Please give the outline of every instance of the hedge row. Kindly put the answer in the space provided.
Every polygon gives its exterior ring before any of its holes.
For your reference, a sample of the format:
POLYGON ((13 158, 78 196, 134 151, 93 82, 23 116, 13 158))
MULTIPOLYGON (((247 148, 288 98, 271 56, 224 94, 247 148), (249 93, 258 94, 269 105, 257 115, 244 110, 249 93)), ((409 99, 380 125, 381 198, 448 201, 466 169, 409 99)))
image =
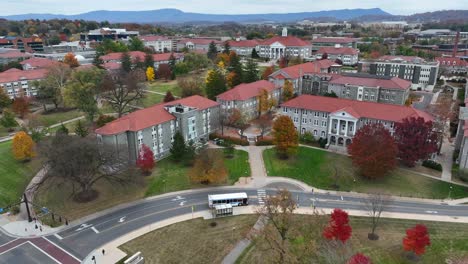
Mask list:
POLYGON ((223 142, 228 142, 235 145, 248 146, 249 144, 249 142, 245 139, 237 138, 235 137, 225 136, 215 133, 209 135, 209 139, 212 140, 216 138, 222 139, 225 141, 223 142))
POLYGON ((258 146, 269 146, 274 145, 273 139, 258 139, 255 145, 258 146))
POLYGON ((426 160, 422 162, 422 166, 433 169, 438 171, 442 171, 442 166, 441 164, 431 160, 426 160))

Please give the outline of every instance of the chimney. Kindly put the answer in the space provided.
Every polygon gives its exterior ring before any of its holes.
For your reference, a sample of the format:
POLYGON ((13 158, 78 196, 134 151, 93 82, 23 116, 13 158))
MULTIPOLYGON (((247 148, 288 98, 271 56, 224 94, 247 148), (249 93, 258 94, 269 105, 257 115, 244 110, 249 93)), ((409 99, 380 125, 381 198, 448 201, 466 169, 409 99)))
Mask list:
POLYGON ((455 36, 455 41, 453 51, 452 57, 455 58, 457 55, 458 50, 458 46, 460 34, 460 30, 457 30, 456 37, 455 36))
POLYGON ((285 26, 282 31, 282 37, 287 37, 288 33, 287 29, 285 26))

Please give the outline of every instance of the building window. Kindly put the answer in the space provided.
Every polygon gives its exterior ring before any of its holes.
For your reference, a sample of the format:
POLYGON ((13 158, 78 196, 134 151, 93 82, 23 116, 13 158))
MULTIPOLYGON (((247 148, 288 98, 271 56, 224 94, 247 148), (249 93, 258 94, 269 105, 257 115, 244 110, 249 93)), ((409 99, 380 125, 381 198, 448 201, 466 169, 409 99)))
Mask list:
POLYGON ((317 126, 319 125, 319 121, 318 120, 314 120, 314 125, 317 126))

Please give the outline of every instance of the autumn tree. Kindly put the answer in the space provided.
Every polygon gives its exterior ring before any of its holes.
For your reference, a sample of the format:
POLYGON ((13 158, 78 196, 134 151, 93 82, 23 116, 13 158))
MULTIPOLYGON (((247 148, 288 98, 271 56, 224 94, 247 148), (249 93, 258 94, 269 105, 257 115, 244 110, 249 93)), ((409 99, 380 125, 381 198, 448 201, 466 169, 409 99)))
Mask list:
POLYGON ((282 94, 282 98, 283 102, 284 102, 288 101, 294 97, 294 88, 292 82, 288 80, 285 80, 284 82, 282 94))
POLYGON ((266 68, 265 68, 262 74, 262 79, 264 80, 268 80, 269 76, 274 72, 274 66, 270 66, 266 68))
POLYGON ((115 75, 105 75, 102 86, 102 96, 111 106, 118 114, 119 117, 121 117, 128 106, 134 103, 143 98, 144 93, 143 88, 139 83, 139 78, 137 72, 132 72, 128 73, 124 73, 115 75))
POLYGON ((231 77, 229 78, 230 82, 230 87, 233 87, 242 83, 242 82, 244 75, 242 64, 240 60, 240 57, 233 51, 232 50, 229 54, 229 60, 228 71, 230 71, 230 73, 231 77))
POLYGON ((16 160, 26 161, 29 160, 35 156, 34 147, 34 143, 32 139, 26 132, 22 131, 20 131, 14 135, 12 143, 12 149, 13 155, 16 160))
POLYGON ((372 264, 372 262, 370 258, 361 253, 357 253, 351 257, 347 263, 348 264, 372 264))
POLYGON ((286 57, 282 56, 279 60, 279 66, 280 68, 284 68, 288 67, 288 62, 286 57))
POLYGON ((98 101, 100 97, 100 88, 106 73, 105 71, 96 67, 93 67, 88 69, 76 70, 72 73, 71 77, 64 88, 63 95, 65 104, 68 106, 72 106, 77 108, 86 114, 86 117, 88 121, 92 122, 99 111, 98 105, 98 101))
POLYGON ((436 104, 431 104, 429 108, 429 112, 435 117, 433 124, 433 130, 437 131, 438 139, 438 148, 437 152, 440 154, 444 138, 445 137, 450 137, 450 126, 447 125, 447 122, 453 122, 457 117, 457 113, 453 109, 453 101, 451 95, 440 94, 436 104))
POLYGON ((11 105, 12 101, 8 95, 6 93, 4 89, 0 89, 0 114, 3 110, 3 109, 11 105))
POLYGON ((195 77, 193 78, 178 78, 177 83, 177 84, 181 89, 181 97, 185 98, 194 95, 203 95, 203 91, 202 88, 204 84, 202 79, 200 78, 195 77))
POLYGON ((366 201, 365 199, 365 204, 368 214, 371 219, 371 233, 368 234, 368 238, 371 240, 378 240, 379 236, 375 232, 378 226, 382 212, 387 209, 391 201, 391 197, 380 193, 372 193, 368 195, 366 201))
POLYGON ((356 133, 351 144, 348 147, 348 152, 351 156, 353 164, 359 168, 362 175, 367 178, 372 179, 380 178, 397 166, 397 159, 398 149, 393 138, 388 130, 380 123, 373 123, 362 126, 356 133))
POLYGON ((102 181, 106 181, 112 184, 127 184, 131 179, 125 166, 123 166, 114 148, 108 145, 98 145, 94 138, 86 138, 74 137, 62 134, 56 134, 56 136, 51 138, 45 143, 40 145, 39 150, 40 155, 44 162, 44 166, 47 167, 43 177, 34 185, 33 190, 37 190, 52 185, 61 185, 70 186, 65 189, 71 192, 71 197, 78 202, 87 202, 95 199, 98 195, 98 191, 94 188, 96 184, 102 181))
POLYGON ((431 154, 435 153, 437 150, 437 141, 438 137, 436 131, 433 130, 433 125, 432 121, 426 121, 421 117, 411 117, 403 119, 401 122, 395 124, 395 130, 394 135, 398 148, 398 156, 405 165, 409 167, 413 167, 417 161, 429 158, 431 154))
POLYGON ((344 245, 351 236, 352 229, 349 224, 349 220, 348 213, 340 209, 334 209, 330 217, 328 226, 324 229, 323 234, 324 238, 330 240, 334 240, 341 241, 344 245))
POLYGON ((146 72, 146 76, 147 80, 151 82, 154 81, 155 77, 155 75, 154 68, 152 67, 147 67, 146 72))
POLYGON ((211 150, 205 149, 198 154, 195 160, 193 168, 190 170, 189 175, 192 182, 200 183, 205 184, 220 183, 224 183, 227 179, 227 171, 224 162, 222 153, 220 153, 220 150, 211 150))
POLYGON ((152 150, 147 146, 143 144, 140 149, 136 163, 137 167, 141 170, 144 175, 150 175, 155 165, 154 155, 152 150))
POLYGON ((303 63, 303 61, 301 57, 299 56, 293 56, 289 61, 288 66, 292 66, 297 65, 303 63))
POLYGON ((231 51, 231 47, 229 41, 225 41, 224 43, 224 47, 222 52, 225 54, 229 54, 231 51))
POLYGON ((88 129, 81 121, 82 120, 78 120, 78 121, 74 129, 75 134, 83 138, 87 136, 89 134, 89 130, 88 129))
POLYGON ((424 254, 426 247, 430 245, 430 239, 426 225, 418 224, 414 227, 406 230, 406 235, 403 239, 403 248, 405 251, 409 251, 416 256, 420 256, 424 254))
POLYGON ((21 96, 23 97, 16 97, 13 102, 12 107, 13 112, 20 116, 21 120, 22 119, 26 116, 29 111, 29 102, 28 98, 21 96))
POLYGON ((70 68, 75 68, 81 65, 79 63, 78 61, 73 53, 68 53, 64 56, 63 63, 67 64, 70 68))
POLYGON ((167 80, 171 79, 171 74, 172 76, 171 70, 168 64, 160 64, 158 67, 158 77, 162 79, 165 79, 165 81, 169 81, 167 80))
POLYGON ((244 131, 248 128, 249 124, 247 118, 247 116, 240 110, 236 108, 233 108, 229 115, 229 125, 236 128, 240 130, 240 136, 242 139, 244 131))
POLYGON ((270 111, 272 107, 274 107, 277 103, 275 99, 271 96, 270 95, 266 89, 261 89, 260 93, 258 97, 258 108, 259 116, 264 112, 270 111))
POLYGON ((39 81, 38 86, 38 93, 36 99, 44 105, 44 109, 46 110, 46 104, 53 103, 56 110, 63 101, 62 92, 68 81, 71 75, 71 70, 68 65, 60 64, 56 64, 48 68, 47 73, 45 79, 39 81))
POLYGON ((226 77, 226 83, 229 88, 233 88, 234 87, 240 83, 240 80, 238 76, 235 72, 229 72, 226 77))
POLYGON ((298 146, 298 135, 293 122, 290 117, 286 116, 280 116, 273 122, 273 127, 274 143, 276 147, 276 151, 280 158, 284 159, 288 158, 290 154, 295 152, 298 146))
POLYGON ((0 125, 8 129, 9 132, 13 131, 13 128, 17 126, 18 126, 18 124, 15 118, 15 117, 14 113, 7 109, 3 112, 3 116, 0 119, 0 125))
POLYGON ((175 100, 175 98, 171 92, 172 91, 167 91, 165 97, 164 96, 163 102, 170 102, 175 100))
POLYGON ((256 121, 257 124, 260 130, 260 136, 263 137, 267 131, 267 130, 271 128, 272 124, 272 120, 273 118, 271 114, 263 114, 265 115, 261 115, 256 121))
POLYGON ((218 95, 226 91, 226 84, 225 79, 223 75, 220 71, 219 69, 213 69, 208 71, 205 82, 206 86, 206 93, 208 98, 212 100, 215 100, 217 95, 218 95))
POLYGON ((259 80, 259 73, 258 64, 252 59, 248 59, 244 69, 243 76, 243 82, 246 83, 251 83, 259 80))

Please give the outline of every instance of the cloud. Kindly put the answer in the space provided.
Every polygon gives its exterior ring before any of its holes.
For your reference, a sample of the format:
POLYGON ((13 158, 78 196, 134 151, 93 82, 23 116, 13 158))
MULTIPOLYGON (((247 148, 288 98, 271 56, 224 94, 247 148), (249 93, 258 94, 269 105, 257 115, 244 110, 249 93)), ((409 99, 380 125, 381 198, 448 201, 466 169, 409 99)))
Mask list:
POLYGON ((468 5, 468 0, 445 1, 442 6, 440 0, 394 0, 390 1, 386 0, 333 0, 335 1, 326 0, 218 0, 214 2, 213 0, 167 0, 163 1, 159 0, 84 0, 75 1, 63 0, 0 0, 2 3, 2 15, 33 13, 75 14, 97 10, 148 10, 166 8, 176 8, 187 12, 229 14, 270 13, 300 12, 309 11, 316 11, 337 9, 370 8, 378 7, 392 14, 408 14, 439 10, 440 9, 465 9, 468 5))

